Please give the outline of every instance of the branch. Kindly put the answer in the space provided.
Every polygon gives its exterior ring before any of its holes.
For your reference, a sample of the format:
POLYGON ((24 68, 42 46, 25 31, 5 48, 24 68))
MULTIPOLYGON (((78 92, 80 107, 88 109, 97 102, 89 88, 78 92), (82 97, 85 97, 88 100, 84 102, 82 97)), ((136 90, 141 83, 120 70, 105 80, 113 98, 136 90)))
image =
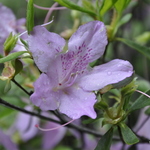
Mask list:
MULTIPOLYGON (((7 102, 0 98, 0 104, 1 104, 6 107, 22 112, 28 114, 32 116, 35 116, 41 119, 54 122, 60 124, 63 122, 47 117, 46 117, 37 113, 26 110, 17 106, 11 104, 7 102)), ((95 131, 84 127, 78 126, 74 124, 68 124, 67 127, 75 129, 80 131, 83 132, 94 135, 94 136, 98 137, 102 137, 103 135, 100 134, 99 131, 95 131)), ((115 137, 114 140, 121 140, 117 137, 115 137)))
POLYGON ((21 89, 28 95, 30 96, 32 94, 30 93, 25 89, 16 81, 15 80, 15 79, 10 80, 13 82, 21 89))

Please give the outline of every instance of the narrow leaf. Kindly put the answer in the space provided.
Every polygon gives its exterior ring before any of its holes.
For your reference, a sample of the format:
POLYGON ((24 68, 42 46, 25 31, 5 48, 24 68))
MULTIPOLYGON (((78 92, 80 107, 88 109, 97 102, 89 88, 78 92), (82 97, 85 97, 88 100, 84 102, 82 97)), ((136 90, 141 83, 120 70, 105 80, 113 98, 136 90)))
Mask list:
POLYGON ((150 106, 147 110, 146 108, 145 114, 150 116, 150 106))
POLYGON ((33 0, 28 0, 27 11, 27 20, 26 18, 27 22, 27 29, 29 35, 32 30, 33 30, 34 24, 34 11, 33 0))
POLYGON ((76 10, 90 14, 92 16, 96 16, 96 14, 94 12, 87 9, 83 7, 81 7, 72 2, 73 1, 67 0, 54 0, 57 2, 61 5, 67 7, 67 8, 76 10))
POLYGON ((139 142, 139 140, 129 127, 124 123, 123 122, 119 124, 120 130, 121 128, 121 133, 124 141, 126 144, 131 145, 139 142))
POLYGON ((7 93, 11 88, 11 84, 10 80, 7 80, 4 90, 4 93, 7 93))
POLYGON ((111 142, 112 142, 113 132, 113 128, 112 128, 106 132, 99 141, 98 144, 94 150, 110 150, 111 142))
POLYGON ((118 28, 122 25, 126 23, 131 19, 132 15, 133 14, 129 13, 127 14, 120 19, 122 20, 119 20, 118 25, 117 23, 118 28))
POLYGON ((12 64, 15 70, 15 72, 14 76, 21 72, 23 68, 23 65, 21 61, 17 59, 16 58, 13 62, 12 60, 12 64))
POLYGON ((115 39, 124 43, 130 47, 136 50, 141 53, 145 56, 150 59, 150 48, 140 45, 137 43, 127 39, 119 38, 117 38, 115 39))
POLYGON ((5 39, 4 46, 4 50, 7 55, 11 50, 13 50, 16 45, 18 39, 17 35, 13 35, 12 32, 11 32, 6 40, 5 39))
POLYGON ((8 61, 13 60, 17 58, 19 58, 17 57, 25 53, 29 53, 26 51, 18 51, 20 52, 15 52, 8 55, 6 57, 0 58, 0 63, 3 63, 8 61))
MULTIPOLYGON (((130 109, 129 107, 129 112, 139 109, 140 109, 146 106, 150 105, 150 98, 146 97, 148 96, 142 95, 131 105, 130 109)), ((146 94, 150 95, 150 91, 149 89, 146 93, 146 94)))
POLYGON ((104 0, 104 2, 100 10, 100 15, 103 16, 108 10, 114 6, 114 4, 119 0, 104 0))
POLYGON ((129 4, 131 0, 118 0, 115 5, 115 7, 118 12, 122 12, 127 6, 129 4))

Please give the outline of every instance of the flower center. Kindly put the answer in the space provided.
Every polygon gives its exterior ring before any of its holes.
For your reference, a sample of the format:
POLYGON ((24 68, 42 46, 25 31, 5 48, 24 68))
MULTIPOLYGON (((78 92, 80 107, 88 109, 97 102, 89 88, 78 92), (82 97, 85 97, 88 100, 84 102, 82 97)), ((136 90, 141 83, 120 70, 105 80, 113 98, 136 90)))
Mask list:
POLYGON ((75 81, 78 75, 78 72, 74 73, 72 73, 68 76, 66 76, 62 81, 58 83, 57 88, 56 86, 53 90, 55 91, 64 89, 74 84, 75 81))

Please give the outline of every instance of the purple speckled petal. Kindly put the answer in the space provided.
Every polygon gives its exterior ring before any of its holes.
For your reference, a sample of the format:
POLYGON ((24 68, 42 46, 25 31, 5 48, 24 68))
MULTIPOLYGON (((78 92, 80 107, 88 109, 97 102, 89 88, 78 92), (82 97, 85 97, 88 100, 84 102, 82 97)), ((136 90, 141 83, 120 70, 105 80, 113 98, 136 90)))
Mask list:
POLYGON ((31 34, 28 38, 29 49, 31 52, 33 56, 35 62, 39 69, 43 72, 47 72, 47 70, 52 61, 55 59, 57 54, 62 51, 65 44, 65 40, 61 37, 58 34, 49 32, 48 30, 41 26, 36 26, 31 34))
POLYGON ((39 107, 43 110, 45 111, 46 110, 53 110, 57 109, 59 100, 59 91, 56 91, 56 93, 53 89, 53 80, 51 81, 46 74, 42 73, 44 74, 41 74, 39 78, 38 78, 34 84, 35 92, 31 95, 30 99, 32 102, 34 104, 39 107))
MULTIPOLYGON (((45 132, 42 134, 44 134, 43 137, 43 143, 42 141, 43 148, 44 150, 48 150, 52 149, 56 146, 57 146, 58 143, 62 140, 65 135, 66 131, 66 128, 64 127, 60 127, 59 129, 45 132)), ((54 128, 59 126, 61 125, 51 122, 48 123, 43 127, 49 129, 51 128, 54 128)))
POLYGON ((123 80, 128 77, 130 77, 133 73, 133 68, 131 64, 127 61, 116 59, 104 64, 103 64, 99 66, 94 67, 92 71, 88 74, 82 77, 78 82, 79 86, 83 88, 84 90, 91 91, 102 89, 104 87, 110 84, 118 83, 119 82, 123 80))
POLYGON ((0 130, 0 144, 3 145, 6 150, 19 150, 16 144, 12 142, 11 138, 5 134, 0 130))
POLYGON ((98 21, 91 21, 79 27, 77 31, 73 34, 68 43, 68 47, 69 51, 73 52, 76 54, 80 54, 77 56, 83 56, 81 57, 88 59, 90 63, 91 62, 97 59, 103 55, 105 48, 107 44, 107 38, 105 25, 102 22, 98 21))
POLYGON ((86 115, 94 119, 95 117, 96 119, 96 112, 94 110, 93 105, 94 105, 96 101, 96 97, 94 93, 90 92, 86 92, 82 90, 82 89, 75 86, 76 87, 70 87, 67 89, 65 89, 61 95, 60 105, 59 108, 60 112, 64 113, 65 114, 71 118, 73 119, 77 119, 84 115, 86 115))
POLYGON ((65 68, 66 72, 70 71, 73 73, 75 72, 82 73, 86 70, 87 66, 90 62, 92 62, 97 59, 102 55, 103 55, 105 48, 107 44, 107 40, 106 31, 105 27, 103 23, 99 21, 93 21, 88 23, 87 23, 79 27, 77 31, 73 34, 68 43, 68 51, 66 54, 62 55, 62 60, 63 68, 65 68))
MULTIPOLYGON (((24 113, 19 113, 16 121, 16 129, 18 130, 23 141, 26 141, 32 138, 37 134, 38 130, 39 129, 35 128, 35 124, 38 124, 39 123, 39 119, 36 117, 34 117, 24 113)), ((25 109, 29 111, 33 111, 33 108, 30 106, 26 106, 25 109)))

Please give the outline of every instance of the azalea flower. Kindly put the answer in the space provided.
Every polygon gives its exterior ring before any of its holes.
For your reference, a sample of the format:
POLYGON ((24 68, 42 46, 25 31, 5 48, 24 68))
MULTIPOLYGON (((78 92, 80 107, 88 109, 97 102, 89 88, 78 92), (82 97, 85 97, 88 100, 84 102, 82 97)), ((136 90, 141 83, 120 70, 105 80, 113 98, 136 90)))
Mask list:
POLYGON ((69 40, 67 45, 64 39, 57 34, 47 31, 44 27, 38 26, 34 27, 33 31, 28 39, 29 49, 31 52, 34 60, 36 64, 42 73, 39 77, 34 84, 34 92, 30 98, 33 104, 39 107, 44 111, 51 110, 59 109, 60 112, 65 114, 73 119, 77 119, 84 115, 86 115, 92 118, 96 118, 96 113, 93 106, 96 102, 96 97, 93 91, 96 91, 110 84, 118 83, 120 81, 125 79, 133 74, 133 68, 131 64, 127 61, 116 59, 102 65, 90 68, 89 63, 93 62, 103 55, 107 42, 106 29, 103 23, 99 21, 93 21, 80 26, 79 28, 72 36, 69 40), (65 47, 69 47, 67 51, 65 51, 65 47))
MULTIPOLYGON (((6 39, 12 31, 13 34, 18 34, 16 33, 21 32, 25 31, 25 29, 24 25, 26 21, 26 19, 24 18, 20 18, 22 19, 17 20, 14 14, 11 9, 8 8, 0 3, 0 21, 1 19, 0 24, 0 54, 3 54, 3 45, 6 39)), ((19 44, 22 42, 19 41, 14 50, 15 51, 25 50, 25 48, 19 44)), ((24 37, 25 39, 25 36, 24 37)))
MULTIPOLYGON (((67 129, 65 127, 61 127, 56 130, 49 131, 45 132, 42 132, 43 136, 42 143, 42 149, 47 150, 53 149, 56 145, 57 146, 64 137, 66 133, 67 129)), ((55 128, 60 126, 59 124, 51 122, 49 122, 43 127, 48 128, 55 128)))
MULTIPOLYGON (((41 121, 36 117, 34 117, 24 113, 19 113, 17 117, 17 119, 15 123, 15 126, 18 131, 19 131, 21 138, 23 141, 27 141, 34 137, 37 134, 38 130, 39 129, 35 128, 35 124, 37 124, 41 121)), ((26 106, 25 108, 26 110, 33 111, 33 108, 30 106, 26 106)))

